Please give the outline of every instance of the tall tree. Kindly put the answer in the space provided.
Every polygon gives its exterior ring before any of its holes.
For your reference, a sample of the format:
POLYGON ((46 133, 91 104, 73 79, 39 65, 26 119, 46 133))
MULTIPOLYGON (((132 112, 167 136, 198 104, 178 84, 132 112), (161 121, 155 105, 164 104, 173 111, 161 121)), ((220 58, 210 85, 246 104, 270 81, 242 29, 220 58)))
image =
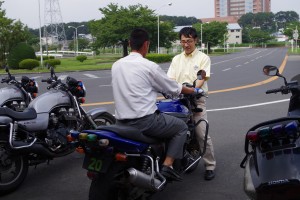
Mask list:
MULTIPOLYGON (((135 28, 140 27, 145 28, 149 32, 150 38, 150 50, 153 51, 157 48, 157 17, 154 13, 154 10, 148 9, 148 7, 140 5, 141 4, 128 6, 128 8, 122 6, 120 7, 116 4, 111 3, 106 7, 99 9, 104 16, 102 19, 89 22, 89 27, 92 35, 96 37, 96 40, 94 44, 94 48, 98 48, 103 47, 103 48, 120 44, 123 45, 124 53, 124 57, 127 52, 126 50, 128 43, 127 41, 129 37, 130 32, 135 28)), ((174 25, 169 22, 160 22, 160 46, 168 47, 171 46, 171 42, 176 39, 176 35, 173 30, 174 25)))
POLYGON ((23 42, 30 38, 30 36, 27 27, 22 24, 19 20, 17 21, 10 19, 5 16, 6 14, 5 10, 1 10, 3 9, 1 7, 3 3, 4 2, 0 1, 0 50, 0 65, 3 65, 6 61, 7 55, 11 50, 14 46, 21 42, 23 42))
MULTIPOLYGON (((211 47, 214 46, 221 44, 222 44, 226 41, 227 37, 227 27, 228 23, 226 22, 222 22, 212 21, 214 22, 206 23, 202 24, 202 37, 203 43, 208 44, 208 46, 207 47, 209 52, 211 52, 211 47)), ((199 23, 196 24, 192 26, 197 30, 199 36, 201 33, 201 24, 199 23)))

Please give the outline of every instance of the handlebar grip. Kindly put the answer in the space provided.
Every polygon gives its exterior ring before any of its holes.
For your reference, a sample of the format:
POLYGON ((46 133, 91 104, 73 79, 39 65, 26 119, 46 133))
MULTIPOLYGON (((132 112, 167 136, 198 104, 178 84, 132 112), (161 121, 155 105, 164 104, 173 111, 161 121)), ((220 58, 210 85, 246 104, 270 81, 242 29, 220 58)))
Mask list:
POLYGON ((42 79, 41 82, 47 82, 49 80, 45 79, 42 79))
POLYGON ((267 94, 273 93, 282 92, 282 88, 279 88, 275 89, 267 90, 266 93, 267 94))

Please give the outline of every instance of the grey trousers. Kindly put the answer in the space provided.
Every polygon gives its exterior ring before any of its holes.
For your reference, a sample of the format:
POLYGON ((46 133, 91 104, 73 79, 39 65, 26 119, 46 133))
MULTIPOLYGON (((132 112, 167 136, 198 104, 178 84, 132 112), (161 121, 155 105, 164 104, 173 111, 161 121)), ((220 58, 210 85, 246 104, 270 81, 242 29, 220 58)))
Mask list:
POLYGON ((153 113, 155 114, 148 115, 142 118, 133 120, 117 121, 117 124, 122 125, 131 126, 137 128, 142 131, 145 135, 160 139, 167 142, 168 146, 166 155, 171 157, 175 159, 181 159, 183 156, 183 147, 186 140, 188 127, 182 120, 172 116, 158 112, 153 113))
MULTIPOLYGON (((214 150, 211 138, 208 133, 207 142, 206 151, 203 157, 203 159, 206 170, 214 170, 216 166, 216 160, 214 154, 214 150)), ((206 99, 205 97, 201 97, 198 101, 197 99, 197 107, 203 109, 203 112, 197 113, 194 114, 194 118, 196 122, 201 118, 202 118, 207 120, 206 103, 206 99)), ((205 123, 200 123, 196 128, 196 133, 199 143, 202 150, 204 145, 205 129, 205 123)))

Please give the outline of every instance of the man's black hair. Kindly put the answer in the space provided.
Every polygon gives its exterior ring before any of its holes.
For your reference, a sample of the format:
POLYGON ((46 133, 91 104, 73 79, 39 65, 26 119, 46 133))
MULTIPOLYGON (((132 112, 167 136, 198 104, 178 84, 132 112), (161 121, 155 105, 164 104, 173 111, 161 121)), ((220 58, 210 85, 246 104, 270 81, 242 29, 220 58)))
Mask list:
POLYGON ((130 46, 132 50, 140 50, 142 46, 145 41, 149 41, 149 36, 148 32, 144 29, 140 28, 138 28, 134 29, 131 33, 130 38, 130 46))
POLYGON ((194 39, 198 37, 197 33, 195 28, 191 27, 185 27, 181 29, 179 33, 179 38, 180 40, 182 35, 188 38, 192 37, 194 39))

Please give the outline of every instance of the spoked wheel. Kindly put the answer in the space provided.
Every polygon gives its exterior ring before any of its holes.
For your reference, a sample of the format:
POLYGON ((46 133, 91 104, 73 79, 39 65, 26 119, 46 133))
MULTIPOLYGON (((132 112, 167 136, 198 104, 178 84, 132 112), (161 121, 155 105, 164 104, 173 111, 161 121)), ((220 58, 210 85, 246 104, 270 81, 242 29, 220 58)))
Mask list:
POLYGON ((103 113, 102 114, 97 116, 97 117, 93 119, 97 126, 104 126, 111 125, 116 123, 116 120, 114 116, 109 113, 105 113, 107 112, 103 113))
POLYGON ((21 155, 13 154, 13 153, 9 151, 8 143, 6 142, 1 142, 0 140, 0 195, 3 195, 13 191, 17 189, 21 184, 24 180, 27 174, 28 170, 28 161, 26 157, 21 155))

